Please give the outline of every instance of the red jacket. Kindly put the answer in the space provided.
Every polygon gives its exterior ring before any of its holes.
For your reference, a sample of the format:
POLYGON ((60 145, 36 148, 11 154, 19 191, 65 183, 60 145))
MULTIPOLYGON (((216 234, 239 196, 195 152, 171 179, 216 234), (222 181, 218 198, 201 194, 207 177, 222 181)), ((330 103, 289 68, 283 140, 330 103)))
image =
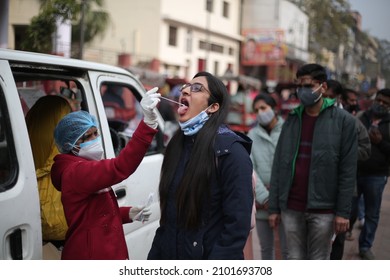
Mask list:
POLYGON ((69 228, 67 232, 65 244, 62 254, 62 259, 129 259, 122 224, 131 222, 129 215, 130 207, 119 207, 114 193, 111 186, 120 182, 129 177, 137 168, 141 162, 157 130, 151 128, 142 121, 126 146, 116 158, 97 161, 88 160, 71 154, 60 154, 55 157, 51 172, 53 185, 62 193, 62 201, 66 218, 69 228))

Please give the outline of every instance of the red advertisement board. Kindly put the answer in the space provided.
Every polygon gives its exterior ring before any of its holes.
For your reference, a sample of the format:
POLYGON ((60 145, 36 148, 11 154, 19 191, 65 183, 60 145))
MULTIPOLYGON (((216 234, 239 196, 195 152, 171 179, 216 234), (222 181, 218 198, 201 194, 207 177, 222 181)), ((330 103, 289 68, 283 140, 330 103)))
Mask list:
POLYGON ((287 52, 287 46, 284 42, 284 31, 280 29, 247 29, 243 31, 243 35, 245 39, 243 43, 242 52, 242 65, 281 65, 285 64, 285 59, 287 52))

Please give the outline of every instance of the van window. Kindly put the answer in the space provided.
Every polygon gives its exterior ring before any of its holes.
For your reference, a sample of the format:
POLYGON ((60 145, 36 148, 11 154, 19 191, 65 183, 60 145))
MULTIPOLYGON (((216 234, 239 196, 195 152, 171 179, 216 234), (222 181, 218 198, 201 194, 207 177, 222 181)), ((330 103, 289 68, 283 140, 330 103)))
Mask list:
POLYGON ((16 155, 8 114, 4 93, 2 88, 0 86, 0 192, 3 192, 9 189, 14 185, 16 176, 18 171, 17 161, 15 161, 16 155))
MULTIPOLYGON (((137 91, 131 88, 131 86, 110 82, 105 82, 101 84, 100 91, 105 109, 106 114, 110 128, 111 136, 116 156, 127 143, 132 136, 138 125, 143 118, 142 110, 140 104, 141 97, 137 91)), ((159 152, 163 146, 162 141, 163 138, 161 133, 156 135, 149 149, 147 154, 150 154, 159 152)))
POLYGON ((27 79, 25 80, 18 80, 17 87, 21 101, 21 104, 25 114, 26 115, 28 111, 34 104, 38 99, 44 96, 49 95, 58 95, 64 98, 69 102, 74 112, 83 108, 86 110, 85 105, 83 103, 81 86, 79 86, 78 82, 73 80, 60 80, 52 79, 33 80, 27 79))

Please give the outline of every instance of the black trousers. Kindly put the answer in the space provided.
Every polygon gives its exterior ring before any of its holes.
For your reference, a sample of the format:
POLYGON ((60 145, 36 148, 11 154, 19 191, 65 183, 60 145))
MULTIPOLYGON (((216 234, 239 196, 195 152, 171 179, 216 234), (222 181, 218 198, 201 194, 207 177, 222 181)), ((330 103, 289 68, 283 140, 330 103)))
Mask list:
MULTIPOLYGON (((333 260, 342 260, 344 251, 344 245, 345 241, 346 233, 341 233, 343 234, 338 234, 332 245, 332 250, 330 255, 330 259, 333 260)), ((351 211, 350 220, 350 226, 348 231, 352 232, 355 221, 356 222, 358 210, 358 197, 354 196, 352 199, 351 211)))

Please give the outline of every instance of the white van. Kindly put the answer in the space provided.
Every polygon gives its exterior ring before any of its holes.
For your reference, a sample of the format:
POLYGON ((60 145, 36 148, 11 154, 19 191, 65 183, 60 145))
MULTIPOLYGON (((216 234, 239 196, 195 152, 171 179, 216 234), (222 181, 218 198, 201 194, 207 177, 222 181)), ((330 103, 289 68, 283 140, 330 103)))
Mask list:
MULTIPOLYGON (((131 136, 135 128, 143 116, 139 103, 145 91, 144 87, 137 78, 123 68, 55 56, 0 49, 0 249, 0 259, 43 259, 43 252, 39 196, 33 157, 25 121, 25 116, 31 106, 42 96, 55 94, 65 96, 73 105, 73 110, 86 110, 98 118, 106 158, 115 157, 131 136), (120 93, 122 100, 119 105, 105 95, 110 89, 120 93)), ((164 123, 159 113, 159 130, 147 154, 135 173, 118 185, 113 186, 119 206, 136 205, 144 204, 150 194, 154 194, 152 206, 153 214, 147 223, 136 222, 124 225, 124 229, 129 253, 131 259, 146 259, 160 216, 158 200, 158 186, 164 146, 164 123)))

